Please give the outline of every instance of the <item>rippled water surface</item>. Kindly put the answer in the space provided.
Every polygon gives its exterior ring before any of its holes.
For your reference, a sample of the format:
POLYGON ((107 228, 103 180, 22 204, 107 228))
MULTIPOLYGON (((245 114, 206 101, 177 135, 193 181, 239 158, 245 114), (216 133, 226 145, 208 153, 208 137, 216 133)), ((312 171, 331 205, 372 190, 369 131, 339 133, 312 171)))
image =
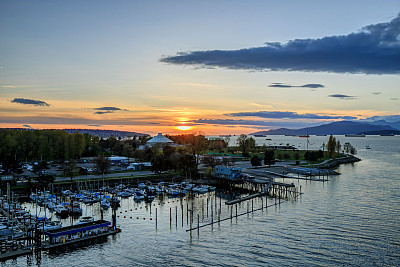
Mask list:
MULTIPOLYGON (((211 206, 207 217, 205 206, 208 200, 210 205, 213 200, 213 212, 220 207, 221 198, 210 193, 194 199, 171 199, 155 200, 152 204, 136 203, 131 199, 124 199, 117 213, 119 217, 117 221, 123 232, 101 243, 59 254, 43 253, 41 257, 22 257, 2 263, 3 266, 156 266, 166 265, 177 266, 366 266, 400 266, 400 136, 388 137, 373 136, 362 138, 352 138, 338 137, 342 144, 349 141, 357 148, 361 162, 341 166, 338 170, 342 175, 330 177, 328 182, 293 181, 305 193, 296 200, 285 201, 278 205, 216 224, 193 231, 191 235, 186 231, 190 226, 187 220, 187 207, 191 210, 193 201, 194 225, 208 223, 211 219, 211 206), (157 208, 157 228, 154 214, 157 208), (365 149, 366 145, 371 146, 370 150, 365 149)), ((257 142, 269 144, 290 143, 302 148, 304 141, 294 137, 277 136, 267 141, 263 138, 256 138, 257 142)), ((329 137, 310 137, 310 148, 319 148, 329 137)), ((84 213, 88 215, 100 216, 100 208, 95 205, 85 207, 84 213)), ((230 217, 230 211, 222 199, 221 210, 221 218, 230 217)), ((266 198, 249 202, 249 207, 259 208, 266 198)), ((247 211, 248 205, 244 203, 238 207, 239 213, 247 211)), ((274 199, 268 198, 268 205, 274 204, 274 199)), ((110 210, 105 215, 106 219, 110 219, 110 210)))

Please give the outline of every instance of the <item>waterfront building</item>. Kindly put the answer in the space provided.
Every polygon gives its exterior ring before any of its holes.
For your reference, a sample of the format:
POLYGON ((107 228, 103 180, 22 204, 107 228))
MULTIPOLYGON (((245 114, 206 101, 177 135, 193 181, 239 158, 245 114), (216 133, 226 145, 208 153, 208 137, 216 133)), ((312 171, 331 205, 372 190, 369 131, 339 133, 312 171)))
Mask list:
POLYGON ((218 165, 216 166, 215 167, 215 176, 220 178, 231 179, 240 179, 242 174, 241 175, 241 170, 243 169, 236 167, 227 167, 222 165, 218 165))

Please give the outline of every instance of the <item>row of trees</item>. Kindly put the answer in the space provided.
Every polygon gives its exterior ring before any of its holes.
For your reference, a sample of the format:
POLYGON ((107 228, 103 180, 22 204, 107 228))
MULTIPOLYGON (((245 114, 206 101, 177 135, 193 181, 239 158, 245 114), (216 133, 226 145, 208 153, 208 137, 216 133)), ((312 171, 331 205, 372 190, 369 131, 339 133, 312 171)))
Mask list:
POLYGON ((83 156, 97 156, 103 153, 120 155, 122 156, 133 157, 137 148, 142 144, 146 143, 149 137, 145 137, 134 138, 130 140, 124 140, 118 139, 112 136, 107 139, 101 139, 97 136, 91 135, 87 133, 81 134, 77 132, 70 134, 62 130, 12 130, 4 129, 0 131, 0 163, 10 157, 20 161, 57 160, 61 160, 78 159, 83 156))
MULTIPOLYGON (((330 135, 328 142, 326 146, 328 155, 330 158, 334 157, 336 153, 336 155, 340 154, 342 146, 341 145, 340 141, 335 138, 334 136, 330 135)), ((347 141, 344 145, 343 150, 344 153, 353 155, 357 153, 356 149, 348 142, 347 141)), ((323 147, 325 147, 325 144, 323 144, 323 147)))

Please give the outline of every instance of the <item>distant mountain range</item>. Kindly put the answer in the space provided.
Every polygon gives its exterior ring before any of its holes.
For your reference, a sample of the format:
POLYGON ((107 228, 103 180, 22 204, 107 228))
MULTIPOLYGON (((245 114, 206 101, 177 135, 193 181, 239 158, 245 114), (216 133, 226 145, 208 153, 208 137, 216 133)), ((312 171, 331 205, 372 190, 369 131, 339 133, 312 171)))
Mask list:
POLYGON ((273 130, 263 131, 258 131, 249 135, 307 135, 305 134, 314 135, 329 135, 362 134, 373 134, 377 135, 381 134, 388 134, 392 133, 396 135, 400 133, 400 122, 391 123, 384 121, 379 121, 366 123, 349 121, 342 121, 338 122, 334 122, 318 126, 299 129, 292 129, 282 128, 273 130))
POLYGON ((71 133, 78 132, 82 134, 87 133, 98 136, 104 138, 108 138, 111 136, 113 136, 117 138, 121 137, 122 138, 127 137, 131 137, 138 136, 136 137, 145 136, 149 136, 149 134, 140 133, 134 132, 122 131, 112 130, 108 130, 88 129, 62 129, 64 130, 71 134, 71 133))
MULTIPOLYGON (((78 132, 82 134, 87 133, 97 136, 101 138, 108 138, 111 136, 113 136, 117 138, 121 137, 122 138, 127 137, 131 137, 138 136, 136 137, 145 136, 151 136, 148 134, 134 132, 122 131, 112 130, 108 130, 88 129, 62 129, 69 133, 69 134, 73 133, 78 132)), ((2 129, 19 130, 34 130, 36 129, 28 128, 4 128, 2 129)))

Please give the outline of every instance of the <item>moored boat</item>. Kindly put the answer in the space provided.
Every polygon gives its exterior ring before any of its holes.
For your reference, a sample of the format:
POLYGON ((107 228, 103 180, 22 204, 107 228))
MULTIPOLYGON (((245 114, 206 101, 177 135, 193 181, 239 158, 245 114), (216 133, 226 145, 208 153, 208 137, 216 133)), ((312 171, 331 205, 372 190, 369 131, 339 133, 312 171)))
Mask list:
POLYGON ((57 205, 54 209, 55 214, 63 217, 66 216, 68 216, 69 212, 67 208, 65 208, 65 206, 61 204, 57 205))

